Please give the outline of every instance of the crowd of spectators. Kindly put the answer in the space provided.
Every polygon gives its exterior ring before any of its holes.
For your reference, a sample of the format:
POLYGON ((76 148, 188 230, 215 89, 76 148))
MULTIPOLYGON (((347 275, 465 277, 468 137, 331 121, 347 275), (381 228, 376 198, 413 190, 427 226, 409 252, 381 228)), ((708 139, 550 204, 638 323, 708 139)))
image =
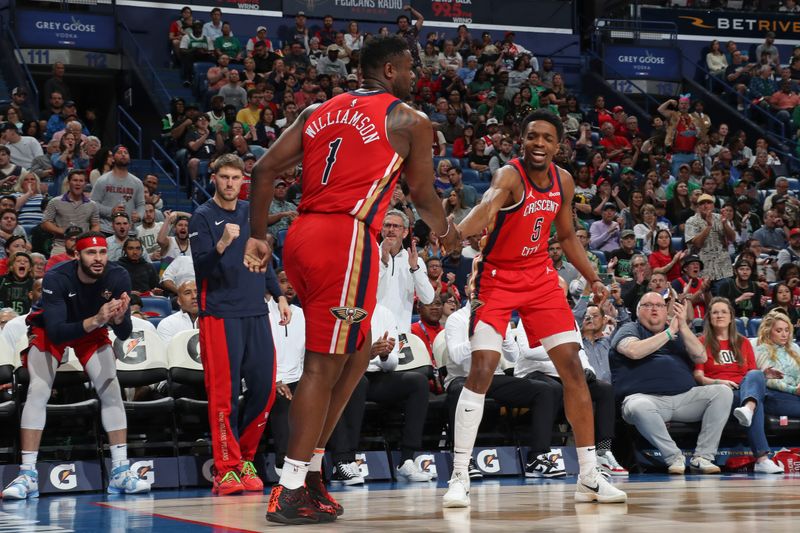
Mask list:
MULTIPOLYGON (((431 117, 435 183, 446 213, 459 223, 479 201, 494 171, 519 155, 519 120, 533 110, 545 107, 561 117, 566 130, 556 162, 575 177, 574 223, 588 256, 609 286, 611 298, 603 302, 590 301, 587 285, 552 238, 548 251, 582 330, 587 378, 604 415, 597 415, 600 464, 613 476, 627 473, 610 452, 615 420, 620 416, 662 451, 671 474, 684 471, 663 421, 703 419, 704 411, 682 411, 684 404, 700 397, 720 413, 716 423, 730 415, 747 427, 763 426, 764 413, 800 416, 800 349, 792 339, 800 321, 800 184, 764 138, 749 139, 743 131, 731 131, 724 117, 706 115, 703 104, 687 95, 665 101, 649 121, 631 114, 622 106, 607 108, 604 96, 579 95, 566 86, 556 58, 538 57, 516 42, 514 33, 473 35, 463 24, 452 37, 424 30, 423 16, 410 7, 391 30, 409 41, 417 77, 409 104, 431 117), (742 331, 758 338, 756 357, 744 355, 742 331), (653 398, 660 398, 658 421, 651 417, 653 398), (623 405, 621 414, 613 414, 614 398, 623 405)), ((23 117, 24 89, 15 89, 0 130, 0 305, 2 322, 29 312, 35 284, 54 263, 74 257, 75 235, 97 229, 108 235, 109 254, 130 272, 135 296, 172 296, 175 314, 157 325, 166 341, 178 331, 196 327, 197 308, 188 232, 189 213, 164 210, 156 175, 133 176, 126 146, 103 146, 70 98, 61 64, 44 87, 47 104, 38 117, 23 117)), ((356 22, 344 23, 327 16, 314 28, 300 12, 292 26, 272 29, 259 25, 254 36, 238 35, 216 7, 204 24, 186 6, 169 29, 169 41, 185 81, 196 89, 197 103, 176 98, 162 122, 162 137, 196 190, 207 190, 216 157, 235 152, 245 163, 246 181, 255 162, 306 107, 359 87, 358 52, 366 37, 356 22), (202 79, 193 79, 195 62, 213 60, 202 79)), ((416 213, 403 181, 397 184, 381 235, 381 274, 376 315, 372 325, 374 358, 332 441, 338 482, 359 483, 354 457, 365 398, 405 412, 399 474, 416 482, 431 478, 407 459, 420 447, 429 398, 445 393, 452 408, 470 364, 465 318, 469 311, 467 280, 480 243, 474 237, 447 254, 416 213), (434 371, 409 377, 395 370, 412 333, 425 343, 434 371), (434 357, 434 339, 444 331, 449 360, 442 368, 434 357)), ((498 402, 534 410, 526 475, 552 477, 565 474, 547 454, 553 422, 561 419, 559 378, 542 353, 529 347, 523 324, 510 324, 492 393, 498 402)), ((281 427, 302 369, 303 312, 280 268, 277 277, 295 312, 290 328, 273 323, 278 357, 278 398, 271 423, 279 464, 287 443, 281 427)), ((282 242, 302 196, 300 166, 277 178, 269 218, 269 233, 279 264, 282 242)), ((710 474, 723 425, 703 428, 690 467, 710 474)), ((754 429, 750 440, 761 471, 774 470, 761 437, 754 429)), ((719 75, 724 67, 716 46, 709 55, 709 69, 719 75)))

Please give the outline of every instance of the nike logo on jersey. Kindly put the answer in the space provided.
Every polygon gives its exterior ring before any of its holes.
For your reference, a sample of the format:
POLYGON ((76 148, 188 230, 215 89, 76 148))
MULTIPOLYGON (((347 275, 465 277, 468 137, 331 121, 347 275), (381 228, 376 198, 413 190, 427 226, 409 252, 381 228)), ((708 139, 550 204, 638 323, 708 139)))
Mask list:
POLYGON ((224 220, 220 221, 215 221, 215 225, 218 226, 222 224, 223 222, 224 224, 224 220))
POLYGON ((70 297, 70 298, 75 296, 77 294, 75 293, 68 293, 68 297, 70 297))

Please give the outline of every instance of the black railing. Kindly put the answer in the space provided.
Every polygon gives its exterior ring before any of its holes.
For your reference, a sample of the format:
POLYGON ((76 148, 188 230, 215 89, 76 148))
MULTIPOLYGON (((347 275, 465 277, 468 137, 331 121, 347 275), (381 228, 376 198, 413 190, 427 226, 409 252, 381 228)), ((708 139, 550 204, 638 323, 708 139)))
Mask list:
POLYGON ((130 148, 131 145, 136 148, 136 159, 141 159, 143 151, 142 138, 142 128, 136 121, 122 106, 117 105, 118 119, 117 123, 118 135, 118 143, 125 144, 130 148))
POLYGON ((177 163, 157 141, 152 140, 151 145, 151 161, 153 168, 165 176, 174 186, 174 201, 173 205, 177 206, 179 202, 179 195, 181 194, 180 179, 180 169, 177 163))

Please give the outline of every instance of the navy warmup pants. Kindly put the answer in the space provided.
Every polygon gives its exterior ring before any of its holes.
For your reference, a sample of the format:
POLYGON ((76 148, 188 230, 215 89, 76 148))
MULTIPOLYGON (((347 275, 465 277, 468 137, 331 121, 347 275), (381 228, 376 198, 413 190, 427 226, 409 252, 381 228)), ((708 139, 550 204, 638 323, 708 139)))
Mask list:
POLYGON ((211 432, 214 461, 217 472, 224 473, 230 470, 239 470, 242 461, 253 459, 265 427, 266 421, 275 397, 275 380, 276 366, 275 350, 268 319, 265 315, 245 318, 223 318, 204 316, 199 320, 201 356, 208 400, 208 413, 211 432), (239 413, 239 400, 242 378, 247 386, 242 409, 239 413))

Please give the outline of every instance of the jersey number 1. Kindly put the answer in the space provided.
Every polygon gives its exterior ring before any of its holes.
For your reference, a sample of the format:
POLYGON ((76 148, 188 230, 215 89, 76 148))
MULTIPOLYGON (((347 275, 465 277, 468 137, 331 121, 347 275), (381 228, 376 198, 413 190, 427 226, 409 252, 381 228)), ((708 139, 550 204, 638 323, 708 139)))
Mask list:
POLYGON ((336 156, 342 140, 342 138, 337 138, 329 144, 329 153, 326 159, 327 163, 323 173, 322 182, 323 185, 326 185, 333 167, 336 161, 336 156))

